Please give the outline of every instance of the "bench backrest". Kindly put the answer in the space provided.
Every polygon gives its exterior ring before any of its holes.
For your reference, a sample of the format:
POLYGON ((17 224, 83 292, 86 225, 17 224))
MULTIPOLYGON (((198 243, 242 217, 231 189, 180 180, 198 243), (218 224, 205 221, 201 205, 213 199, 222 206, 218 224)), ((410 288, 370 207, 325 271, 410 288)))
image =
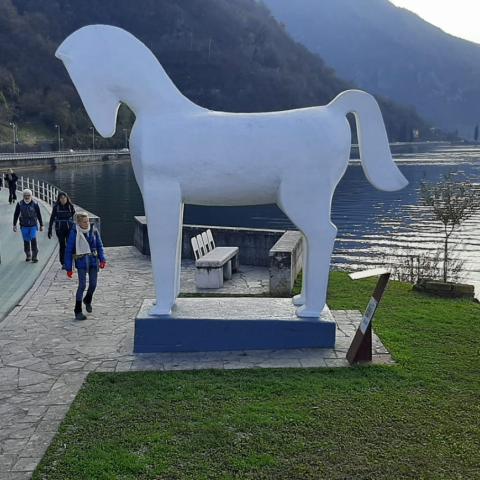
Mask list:
POLYGON ((201 258, 200 250, 198 244, 196 237, 192 237, 191 239, 191 243, 194 254, 195 260, 197 260, 201 258))
POLYGON ((201 237, 202 235, 202 240, 206 250, 206 252, 209 252, 213 250, 213 248, 211 248, 211 246, 209 242, 208 237, 206 232, 202 232, 201 237))
POLYGON ((196 237, 200 252, 200 255, 201 257, 208 253, 203 241, 201 233, 200 235, 199 233, 196 237))
POLYGON ((195 260, 197 260, 204 256, 205 254, 210 252, 215 249, 215 244, 212 233, 210 229, 199 234, 195 237, 191 237, 191 243, 194 254, 195 260))
POLYGON ((206 232, 208 242, 210 246, 210 247, 212 251, 215 247, 215 244, 212 233, 210 229, 209 228, 206 232))

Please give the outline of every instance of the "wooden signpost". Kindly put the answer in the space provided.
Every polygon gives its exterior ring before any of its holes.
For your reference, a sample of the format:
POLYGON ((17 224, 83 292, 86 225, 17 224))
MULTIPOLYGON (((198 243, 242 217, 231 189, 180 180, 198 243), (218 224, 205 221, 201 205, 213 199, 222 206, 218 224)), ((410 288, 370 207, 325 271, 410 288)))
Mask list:
POLYGON ((368 362, 372 360, 372 321, 376 311, 384 293, 390 277, 390 272, 385 269, 373 269, 354 273, 349 275, 352 280, 356 280, 375 276, 379 276, 377 284, 363 316, 362 320, 358 328, 348 351, 346 357, 350 364, 362 362, 368 362))

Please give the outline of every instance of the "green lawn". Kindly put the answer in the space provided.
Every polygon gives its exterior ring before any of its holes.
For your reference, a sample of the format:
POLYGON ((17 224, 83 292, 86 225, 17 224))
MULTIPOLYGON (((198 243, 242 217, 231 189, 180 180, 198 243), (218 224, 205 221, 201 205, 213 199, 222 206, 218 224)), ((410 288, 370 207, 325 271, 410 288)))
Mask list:
MULTIPOLYGON (((90 375, 33 478, 38 479, 338 479, 480 479, 480 305, 468 301, 431 298, 412 292, 409 285, 392 282, 377 315, 375 329, 398 362, 396 366, 368 366, 344 369, 267 370, 99 374, 90 375)), ((376 280, 352 282, 344 273, 332 273, 329 303, 333 309, 363 309, 376 280)))

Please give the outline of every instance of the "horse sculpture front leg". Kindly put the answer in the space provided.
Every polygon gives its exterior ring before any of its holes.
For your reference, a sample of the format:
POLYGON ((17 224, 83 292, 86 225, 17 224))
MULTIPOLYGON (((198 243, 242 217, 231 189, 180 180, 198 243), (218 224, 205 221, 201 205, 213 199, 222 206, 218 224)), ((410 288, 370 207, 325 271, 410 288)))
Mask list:
POLYGON ((179 290, 180 262, 180 256, 179 252, 181 240, 181 232, 183 216, 183 206, 180 186, 176 182, 164 180, 153 183, 151 179, 144 187, 144 202, 147 221, 152 266, 156 293, 156 303, 151 314, 156 315, 170 315, 179 290))

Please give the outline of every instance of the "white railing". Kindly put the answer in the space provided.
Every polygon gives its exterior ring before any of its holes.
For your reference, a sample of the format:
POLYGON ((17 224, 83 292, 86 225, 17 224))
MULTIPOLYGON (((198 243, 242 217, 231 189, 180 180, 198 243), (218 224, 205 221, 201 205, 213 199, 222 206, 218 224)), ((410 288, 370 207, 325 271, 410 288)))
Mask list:
MULTIPOLYGON (((32 192, 32 196, 39 200, 43 201, 47 206, 50 213, 57 200, 58 194, 63 191, 57 187, 48 183, 49 182, 42 181, 28 177, 20 176, 17 182, 17 192, 21 193, 25 189, 29 188, 32 192)), ((90 222, 96 226, 100 232, 101 221, 100 217, 88 211, 75 204, 77 211, 81 210, 86 212, 88 214, 90 222)), ((0 174, 0 178, 2 179, 2 185, 7 189, 5 178, 6 180, 6 174, 0 174)))
MULTIPOLYGON (((44 181, 42 181, 28 177, 20 176, 17 182, 17 191, 21 192, 25 189, 29 188, 32 192, 33 197, 43 201, 51 207, 53 206, 57 199, 58 193, 62 191, 61 189, 44 181)), ((5 188, 7 188, 6 178, 6 174, 2 174, 2 183, 5 188)))

